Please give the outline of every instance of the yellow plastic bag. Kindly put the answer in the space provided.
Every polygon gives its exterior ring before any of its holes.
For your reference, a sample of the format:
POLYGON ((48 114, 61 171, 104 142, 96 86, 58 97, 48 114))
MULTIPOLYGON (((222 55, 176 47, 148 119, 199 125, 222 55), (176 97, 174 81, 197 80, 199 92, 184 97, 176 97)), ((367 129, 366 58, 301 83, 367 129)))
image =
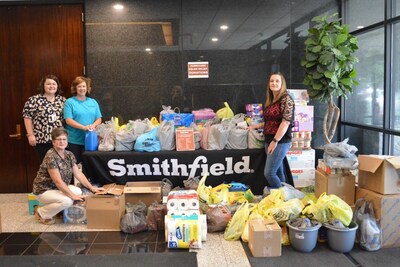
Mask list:
POLYGON ((347 203, 337 196, 333 194, 327 195, 324 191, 320 196, 315 204, 312 204, 304 208, 302 212, 303 214, 310 215, 315 219, 322 223, 325 223, 331 220, 336 219, 340 220, 343 224, 343 225, 347 226, 350 224, 353 214, 351 207, 347 203))
POLYGON ((230 184, 221 184, 217 186, 210 189, 209 202, 209 204, 213 204, 228 203, 228 197, 230 184))
POLYGON ((232 217, 227 226, 224 233, 224 239, 230 241, 238 241, 241 236, 243 232, 245 225, 245 224, 249 217, 249 215, 252 209, 252 207, 247 201, 242 203, 242 204, 232 217))
POLYGON ((198 186, 197 191, 199 198, 200 205, 202 210, 205 211, 207 210, 207 204, 209 203, 210 191, 212 187, 210 186, 206 186, 205 183, 208 173, 201 178, 201 179, 198 186))
POLYGON ((159 126, 160 124, 156 117, 152 117, 150 120, 150 123, 155 127, 159 126))
POLYGON ((284 202, 274 207, 267 210, 268 215, 269 215, 274 218, 277 222, 281 222, 289 220, 290 218, 297 217, 300 215, 304 207, 304 205, 300 199, 295 198, 284 202))
POLYGON ((227 102, 224 102, 225 107, 220 109, 216 112, 217 117, 220 119, 226 119, 233 118, 234 116, 234 114, 229 105, 227 102))

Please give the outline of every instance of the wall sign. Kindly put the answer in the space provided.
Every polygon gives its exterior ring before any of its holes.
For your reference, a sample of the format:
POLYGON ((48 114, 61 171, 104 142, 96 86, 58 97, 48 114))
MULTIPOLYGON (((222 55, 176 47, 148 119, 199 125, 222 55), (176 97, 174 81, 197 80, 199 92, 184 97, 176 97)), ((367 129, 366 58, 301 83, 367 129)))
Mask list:
POLYGON ((209 78, 209 62, 188 62, 188 78, 209 78))

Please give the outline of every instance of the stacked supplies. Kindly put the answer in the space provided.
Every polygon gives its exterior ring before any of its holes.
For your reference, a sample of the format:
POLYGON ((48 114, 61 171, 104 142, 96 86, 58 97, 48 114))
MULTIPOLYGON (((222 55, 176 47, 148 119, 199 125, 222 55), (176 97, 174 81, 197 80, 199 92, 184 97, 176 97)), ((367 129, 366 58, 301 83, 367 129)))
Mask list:
POLYGON ((165 217, 165 230, 166 240, 168 248, 202 248, 202 241, 206 241, 207 237, 207 230, 206 215, 200 215, 200 209, 198 195, 195 190, 181 190, 179 191, 172 191, 168 194, 167 203, 167 214, 165 217))
POLYGON ((184 215, 188 216, 193 215, 200 215, 199 207, 200 209, 198 195, 195 190, 180 190, 178 191, 172 191, 168 194, 167 203, 167 215, 184 215))

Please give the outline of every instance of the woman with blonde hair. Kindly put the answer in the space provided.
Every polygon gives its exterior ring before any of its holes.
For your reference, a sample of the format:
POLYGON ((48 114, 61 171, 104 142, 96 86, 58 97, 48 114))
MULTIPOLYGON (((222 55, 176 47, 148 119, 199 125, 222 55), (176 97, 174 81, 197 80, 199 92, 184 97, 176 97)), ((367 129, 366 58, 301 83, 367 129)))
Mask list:
POLYGON ((264 175, 268 183, 271 188, 278 188, 282 186, 282 182, 286 182, 286 178, 284 170, 283 161, 291 146, 291 139, 292 125, 294 118, 294 101, 287 91, 285 77, 280 73, 274 73, 270 75, 268 88, 267 89, 266 100, 263 113, 264 119, 263 123, 250 127, 253 128, 262 128, 265 136, 265 140, 266 162, 264 170, 264 175))

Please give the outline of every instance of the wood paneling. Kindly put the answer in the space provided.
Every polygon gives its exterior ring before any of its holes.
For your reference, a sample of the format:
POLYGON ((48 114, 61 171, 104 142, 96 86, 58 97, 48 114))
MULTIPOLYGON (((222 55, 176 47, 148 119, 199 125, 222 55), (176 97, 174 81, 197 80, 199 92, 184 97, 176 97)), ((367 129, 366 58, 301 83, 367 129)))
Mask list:
POLYGON ((23 125, 22 110, 24 104, 28 97, 38 93, 37 86, 42 77, 47 74, 53 74, 60 78, 66 98, 70 95, 70 85, 75 76, 83 74, 84 58, 83 25, 81 20, 83 9, 81 5, 51 5, 45 6, 36 5, 32 6, 22 6, 0 7, 0 61, 2 65, 0 73, 0 99, 1 103, 0 112, 1 125, 0 138, 2 146, 0 150, 0 167, 2 171, 0 178, 0 192, 31 192, 33 180, 39 167, 39 163, 33 148, 29 146, 25 136, 26 132, 23 125), (22 138, 10 138, 9 135, 15 133, 16 125, 22 125, 22 138))

